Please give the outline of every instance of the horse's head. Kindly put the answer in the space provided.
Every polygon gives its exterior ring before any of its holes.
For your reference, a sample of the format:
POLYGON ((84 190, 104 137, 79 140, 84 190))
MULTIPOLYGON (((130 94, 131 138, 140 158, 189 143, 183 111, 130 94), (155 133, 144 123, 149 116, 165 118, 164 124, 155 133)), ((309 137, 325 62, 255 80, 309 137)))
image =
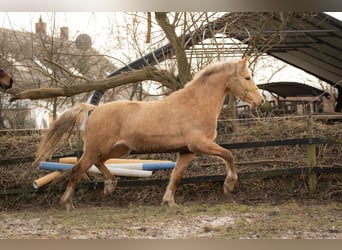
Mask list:
POLYGON ((235 63, 233 66, 234 69, 232 79, 229 84, 228 88, 230 92, 236 96, 241 100, 245 102, 252 107, 259 107, 264 101, 263 96, 259 93, 258 88, 255 83, 247 67, 248 57, 244 57, 243 59, 235 63))
POLYGON ((11 88, 13 84, 13 80, 11 76, 6 72, 2 69, 0 67, 0 88, 4 88, 2 89, 6 90, 11 88))

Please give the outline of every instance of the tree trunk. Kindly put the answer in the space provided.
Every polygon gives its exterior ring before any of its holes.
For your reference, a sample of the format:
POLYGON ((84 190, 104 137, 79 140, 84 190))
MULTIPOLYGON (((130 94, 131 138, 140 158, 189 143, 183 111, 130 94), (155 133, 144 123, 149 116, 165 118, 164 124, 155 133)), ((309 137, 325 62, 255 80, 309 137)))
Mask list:
POLYGON ((170 23, 167 17, 167 16, 166 12, 156 12, 155 15, 156 20, 165 33, 174 51, 176 57, 178 70, 178 77, 180 81, 182 86, 186 83, 191 80, 192 76, 191 75, 190 67, 184 48, 184 43, 185 43, 184 39, 184 35, 182 35, 178 38, 176 33, 175 30, 176 27, 171 24, 170 23))

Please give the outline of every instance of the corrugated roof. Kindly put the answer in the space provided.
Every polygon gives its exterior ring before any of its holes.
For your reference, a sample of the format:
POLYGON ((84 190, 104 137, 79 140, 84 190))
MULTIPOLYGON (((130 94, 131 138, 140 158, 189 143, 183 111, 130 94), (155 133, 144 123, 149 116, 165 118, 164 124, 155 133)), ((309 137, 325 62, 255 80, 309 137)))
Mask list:
POLYGON ((264 51, 268 54, 296 67, 301 69, 334 86, 338 83, 342 87, 342 21, 324 13, 248 13, 238 19, 234 26, 243 27, 249 31, 235 33, 234 37, 242 41, 246 40, 249 43, 264 51), (266 38, 274 38, 266 44, 259 40, 248 39, 252 33, 261 33, 266 38))

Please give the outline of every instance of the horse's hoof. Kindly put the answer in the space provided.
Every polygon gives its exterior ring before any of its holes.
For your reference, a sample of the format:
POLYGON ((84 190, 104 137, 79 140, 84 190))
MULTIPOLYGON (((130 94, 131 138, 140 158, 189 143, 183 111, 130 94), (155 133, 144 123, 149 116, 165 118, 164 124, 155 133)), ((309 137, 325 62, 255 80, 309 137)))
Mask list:
POLYGON ((73 202, 69 200, 65 201, 66 200, 61 199, 60 203, 62 204, 60 205, 64 205, 66 209, 66 212, 69 213, 73 211, 74 209, 75 211, 75 205, 74 207, 73 202))
POLYGON ((234 198, 234 197, 233 193, 228 193, 225 197, 225 201, 228 203, 235 204, 236 202, 234 198))
POLYGON ((179 205, 174 201, 163 200, 161 204, 162 205, 168 205, 168 207, 173 208, 179 207, 179 205))
POLYGON ((71 203, 66 203, 65 205, 67 213, 69 213, 73 211, 74 209, 75 211, 75 206, 71 203))
POLYGON ((114 192, 115 188, 116 187, 112 184, 106 184, 104 188, 104 196, 107 196, 114 192))
POLYGON ((225 181, 224 184, 223 190, 225 195, 227 196, 227 195, 231 193, 235 193, 234 186, 235 188, 236 181, 232 179, 229 179, 225 181))
POLYGON ((227 176, 225 180, 223 190, 225 195, 228 195, 229 193, 233 193, 234 191, 235 184, 237 183, 238 177, 236 174, 231 174, 227 176))
POLYGON ((117 183, 115 180, 114 182, 110 181, 105 181, 104 190, 104 196, 107 196, 114 192, 114 191, 116 187, 117 183))

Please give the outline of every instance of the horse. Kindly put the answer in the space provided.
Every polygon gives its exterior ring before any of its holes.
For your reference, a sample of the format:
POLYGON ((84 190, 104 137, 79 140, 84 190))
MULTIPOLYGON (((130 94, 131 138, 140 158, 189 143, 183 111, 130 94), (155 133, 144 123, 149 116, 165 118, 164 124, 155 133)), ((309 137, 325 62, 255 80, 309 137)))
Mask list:
POLYGON ((248 57, 242 59, 234 62, 219 62, 207 66, 199 72, 181 89, 174 92, 162 99, 147 102, 131 101, 114 101, 96 106, 85 103, 76 104, 60 116, 44 135, 38 147, 35 161, 32 165, 37 165, 52 154, 56 148, 62 145, 62 138, 68 137, 74 129, 84 123, 84 118, 87 117, 86 124, 83 132, 84 148, 83 154, 73 168, 65 191, 61 198, 61 202, 68 212, 74 209, 72 198, 75 187, 83 174, 94 164, 105 177, 104 196, 112 193, 116 187, 117 179, 109 171, 103 162, 110 158, 117 158, 127 155, 133 151, 154 153, 171 151, 178 152, 176 165, 172 171, 166 190, 161 202, 172 207, 177 205, 174 199, 174 195, 186 168, 195 155, 199 153, 217 156, 225 161, 227 168, 227 174, 223 187, 225 195, 233 191, 238 178, 232 153, 214 142, 216 135, 217 122, 225 97, 230 92, 253 108, 261 105, 264 100, 257 87, 247 67, 248 57))
POLYGON ((7 90, 11 88, 13 84, 13 80, 11 76, 5 71, 1 68, 0 69, 0 88, 5 89, 3 90, 7 90))

